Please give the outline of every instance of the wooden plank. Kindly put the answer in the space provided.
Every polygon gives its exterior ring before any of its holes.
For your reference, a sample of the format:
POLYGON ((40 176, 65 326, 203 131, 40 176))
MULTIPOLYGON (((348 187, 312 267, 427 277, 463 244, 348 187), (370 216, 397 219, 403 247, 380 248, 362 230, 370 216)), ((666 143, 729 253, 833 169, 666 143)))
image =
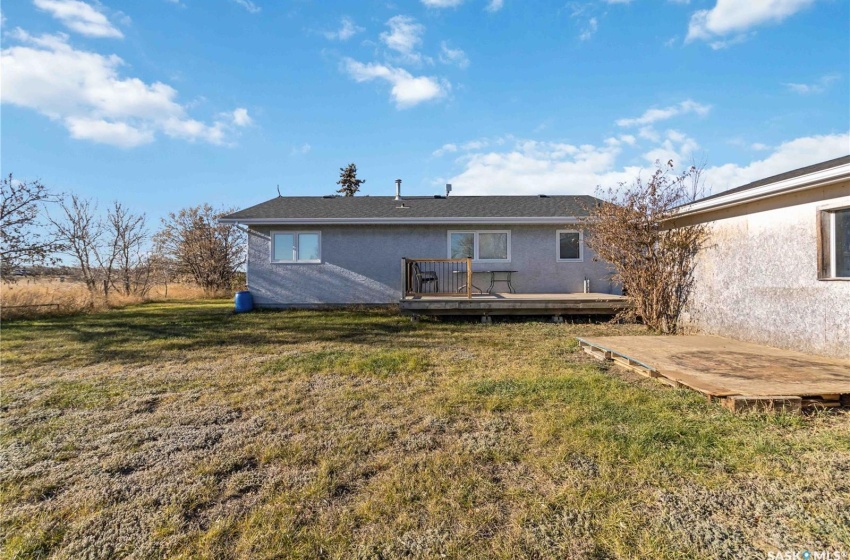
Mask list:
POLYGON ((625 336, 621 337, 586 337, 588 343, 607 348, 619 354, 650 364, 663 376, 691 388, 719 397, 738 395, 752 396, 791 395, 803 397, 819 397, 825 401, 841 401, 841 395, 850 394, 850 361, 841 359, 816 356, 713 336, 625 336))
POLYGON ((802 398, 802 407, 811 409, 824 408, 837 408, 841 406, 840 402, 836 400, 826 400, 814 398, 802 398))
POLYGON ((408 259, 412 262, 429 263, 462 263, 466 261, 466 259, 408 259))
POLYGON ((401 290, 403 297, 405 297, 409 294, 408 287, 407 259, 403 257, 401 259, 401 281, 402 285, 401 290))
POLYGON ((800 413, 802 408, 802 399, 798 396, 746 396, 737 395, 726 397, 723 402, 724 406, 733 412, 737 413, 746 412, 779 412, 800 413))
POLYGON ((467 290, 467 298, 472 299, 473 281, 472 258, 466 258, 467 274, 466 284, 467 290))

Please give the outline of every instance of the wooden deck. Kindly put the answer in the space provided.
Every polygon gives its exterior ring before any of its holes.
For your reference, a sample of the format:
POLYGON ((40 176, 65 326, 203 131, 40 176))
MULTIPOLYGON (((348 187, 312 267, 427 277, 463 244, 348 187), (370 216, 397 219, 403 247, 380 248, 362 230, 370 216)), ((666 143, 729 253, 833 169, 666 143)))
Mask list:
POLYGON ((713 336, 624 336, 613 337, 579 338, 580 345, 587 352, 601 360, 612 360, 619 365, 676 387, 686 387, 697 391, 712 399, 722 400, 725 405, 734 410, 784 408, 798 411, 802 408, 850 406, 850 361, 816 356, 713 336))
POLYGON ((485 317, 493 315, 548 315, 552 316, 597 314, 612 315, 629 305, 629 299, 625 296, 597 293, 500 293, 488 294, 474 294, 469 299, 464 293, 457 296, 432 296, 426 295, 405 297, 399 301, 401 312, 413 315, 479 315, 485 317))

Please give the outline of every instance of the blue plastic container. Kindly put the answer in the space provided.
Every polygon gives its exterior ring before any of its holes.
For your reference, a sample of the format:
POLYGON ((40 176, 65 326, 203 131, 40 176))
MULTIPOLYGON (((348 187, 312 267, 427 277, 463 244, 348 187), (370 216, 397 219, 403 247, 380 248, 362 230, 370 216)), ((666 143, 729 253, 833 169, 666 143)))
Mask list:
POLYGON ((250 312, 254 306, 253 297, 250 291, 240 291, 235 294, 235 312, 238 313, 250 312))

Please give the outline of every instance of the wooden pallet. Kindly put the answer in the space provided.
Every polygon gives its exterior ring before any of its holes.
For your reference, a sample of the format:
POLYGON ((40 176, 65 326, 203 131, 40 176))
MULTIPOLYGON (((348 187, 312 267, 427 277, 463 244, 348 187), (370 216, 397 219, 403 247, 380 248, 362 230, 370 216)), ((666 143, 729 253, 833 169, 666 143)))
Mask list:
POLYGON ((655 367, 622 353, 594 342, 581 338, 577 338, 581 349, 596 359, 605 362, 611 362, 625 369, 656 380, 674 388, 686 388, 700 393, 710 400, 721 404, 734 412, 757 411, 763 412, 780 411, 798 413, 804 410, 812 410, 842 407, 850 407, 850 394, 837 393, 793 395, 743 395, 717 392, 667 376, 655 367))

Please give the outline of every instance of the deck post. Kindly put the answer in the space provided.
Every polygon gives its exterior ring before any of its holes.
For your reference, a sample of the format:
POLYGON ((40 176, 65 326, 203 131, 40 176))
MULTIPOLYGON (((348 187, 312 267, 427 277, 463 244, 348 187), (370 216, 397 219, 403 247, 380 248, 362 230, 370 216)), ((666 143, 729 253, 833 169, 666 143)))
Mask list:
POLYGON ((471 300, 472 292, 472 281, 473 277, 472 272, 472 258, 467 257, 466 261, 467 269, 467 280, 466 284, 467 292, 467 298, 471 300))
POLYGON ((407 295, 407 260, 404 256, 401 259, 401 294, 403 300, 407 295))

